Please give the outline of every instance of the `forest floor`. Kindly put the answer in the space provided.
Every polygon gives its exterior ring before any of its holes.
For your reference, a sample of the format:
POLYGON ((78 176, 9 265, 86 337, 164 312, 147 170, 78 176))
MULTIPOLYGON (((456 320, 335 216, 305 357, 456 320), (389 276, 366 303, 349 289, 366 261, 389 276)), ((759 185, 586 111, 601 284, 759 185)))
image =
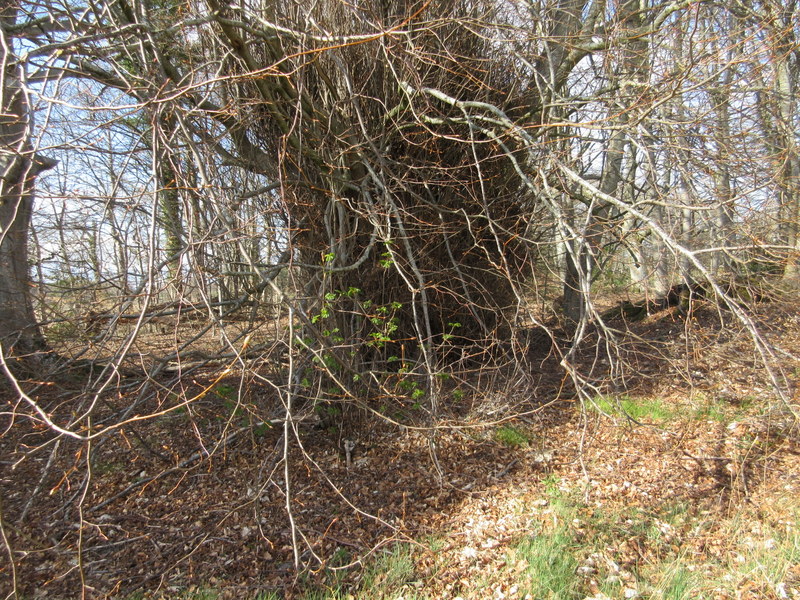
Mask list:
MULTIPOLYGON (((66 438, 54 443, 46 429, 7 411, 0 415, 0 596, 26 598, 214 599, 233 598, 542 599, 735 598, 800 599, 800 448, 796 415, 800 405, 800 318, 794 301, 760 303, 757 316, 765 340, 781 350, 776 361, 791 382, 789 401, 777 399, 747 331, 710 307, 697 307, 690 325, 671 308, 634 324, 620 355, 635 375, 624 392, 582 403, 572 397, 552 356, 531 360, 525 378, 490 378, 448 399, 453 416, 442 416, 435 429, 358 419, 322 427, 303 424, 286 439, 282 425, 254 424, 252 407, 274 405, 271 387, 259 378, 198 372, 137 407, 132 416, 150 414, 86 445, 66 438), (158 413, 176 398, 194 398, 183 409, 158 413), (355 442, 350 466, 342 449, 345 437, 355 442)), ((97 428, 102 428, 102 413, 117 414, 137 393, 124 382, 97 397, 97 428)), ((33 397, 55 415, 71 411, 66 390, 44 387, 33 397)))

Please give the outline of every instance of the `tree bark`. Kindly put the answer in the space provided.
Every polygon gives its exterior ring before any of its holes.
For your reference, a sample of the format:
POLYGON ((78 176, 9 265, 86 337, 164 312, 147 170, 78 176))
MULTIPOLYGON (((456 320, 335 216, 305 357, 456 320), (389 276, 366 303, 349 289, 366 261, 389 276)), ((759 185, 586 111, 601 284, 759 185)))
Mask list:
POLYGON ((3 2, 0 6, 0 33, 4 38, 2 46, 2 84, 0 88, 0 186, 0 344, 5 355, 20 357, 44 350, 46 346, 33 310, 31 298, 31 284, 28 265, 27 241, 32 212, 34 179, 41 171, 54 166, 55 162, 38 156, 33 152, 31 141, 32 122, 26 93, 21 83, 22 69, 13 53, 13 41, 4 33, 15 23, 18 9, 15 3, 3 2))
POLYGON ((780 11, 774 18, 774 35, 775 88, 778 112, 777 130, 781 153, 782 165, 779 188, 782 232, 788 248, 788 254, 784 274, 785 280, 796 280, 800 278, 800 201, 800 151, 797 144, 795 127, 796 109, 797 74, 796 66, 791 64, 792 49, 796 47, 791 11, 787 6, 780 10, 776 5, 775 10, 780 11))
MULTIPOLYGON (((641 80, 645 71, 648 44, 646 40, 636 39, 622 41, 619 71, 609 73, 609 80, 619 87, 620 96, 608 102, 608 121, 614 124, 614 129, 610 132, 604 154, 604 162, 600 176, 599 190, 605 195, 618 196, 623 179, 623 165, 629 137, 629 111, 634 110, 636 82, 641 80)), ((599 201, 591 206, 585 230, 575 244, 576 250, 567 256, 567 267, 564 280, 564 310, 566 319, 576 324, 586 313, 590 300, 588 296, 594 271, 603 245, 603 238, 608 225, 607 221, 609 208, 605 202, 599 201)), ((636 4, 626 1, 620 9, 620 21, 623 27, 634 31, 642 26, 641 15, 636 4)))

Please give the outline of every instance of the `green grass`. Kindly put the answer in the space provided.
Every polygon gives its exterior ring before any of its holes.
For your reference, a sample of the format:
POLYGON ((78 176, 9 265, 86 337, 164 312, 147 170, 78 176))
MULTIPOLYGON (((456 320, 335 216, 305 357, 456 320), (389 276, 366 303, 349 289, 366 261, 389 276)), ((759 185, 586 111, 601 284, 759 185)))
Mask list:
POLYGON ((704 392, 696 392, 692 398, 692 402, 695 406, 692 417, 697 420, 707 420, 725 423, 738 419, 752 408, 756 401, 752 396, 746 396, 732 401, 712 396, 704 392))
MULTIPOLYGON (((368 561, 360 572, 361 577, 356 584, 352 583, 352 577, 348 577, 352 572, 342 568, 354 558, 344 549, 335 552, 329 563, 329 568, 325 570, 320 578, 300 584, 300 589, 292 597, 302 600, 348 600, 366 598, 377 600, 393 599, 401 597, 407 600, 421 599, 409 585, 417 580, 416 569, 413 548, 410 544, 396 544, 385 552, 381 552, 368 561)), ((279 596, 272 592, 263 592, 261 596, 256 596, 255 600, 278 600, 279 596)))
POLYGON ((678 554, 674 537, 690 517, 687 503, 676 503, 653 510, 637 507, 608 508, 586 505, 577 493, 563 490, 558 477, 550 476, 542 481, 547 501, 545 511, 537 513, 530 527, 536 532, 519 540, 508 563, 514 565, 521 559, 525 561, 525 593, 542 600, 579 600, 592 595, 588 579, 593 579, 608 598, 622 598, 624 588, 632 585, 645 597, 673 600, 690 597, 696 588, 694 575, 678 554), (612 549, 627 540, 636 540, 645 547, 648 557, 629 567, 625 583, 609 565, 623 561, 612 549), (580 572, 589 557, 603 556, 608 559, 592 559, 595 571, 588 576, 580 572))
MULTIPOLYGON (((800 563, 800 531, 797 525, 800 521, 800 510, 794 508, 784 520, 772 523, 762 518, 756 525, 751 518, 732 519, 728 525, 728 537, 731 547, 720 569, 721 573, 718 583, 719 587, 736 592, 735 586, 742 582, 748 582, 750 588, 763 596, 781 595, 778 590, 785 587, 796 587, 797 583, 787 585, 787 576, 792 568, 800 563)), ((795 502, 794 498, 787 498, 785 502, 795 502)))
POLYGON ((553 600, 567 600, 580 597, 581 582, 576 576, 576 570, 579 564, 574 552, 576 542, 566 527, 561 527, 553 531, 540 533, 530 536, 518 543, 516 550, 517 557, 527 561, 525 572, 529 580, 527 591, 535 598, 547 598, 553 600))
POLYGON ((730 419, 729 411, 727 411, 725 407, 718 403, 714 402, 706 402, 697 407, 692 414, 692 416, 695 420, 704 421, 713 421, 723 423, 728 422, 730 419))
POLYGON ((387 597, 415 579, 415 564, 410 545, 406 544, 398 544, 388 552, 379 555, 367 568, 361 583, 360 587, 363 592, 368 593, 370 598, 378 598, 387 597))
MULTIPOLYGON (((797 526, 800 513, 793 505, 784 504, 780 519, 766 519, 759 513, 743 512, 723 520, 699 520, 687 502, 676 502, 659 506, 610 508, 585 504, 577 493, 563 490, 558 478, 551 476, 542 481, 547 501, 544 509, 535 511, 529 528, 534 532, 517 541, 507 563, 514 566, 521 559, 525 561, 524 592, 542 600, 579 600, 592 596, 589 579, 594 580, 602 592, 612 599, 624 598, 625 588, 634 588, 642 597, 660 600, 684 600, 713 597, 716 590, 723 590, 731 598, 739 596, 745 588, 760 597, 789 597, 795 584, 789 580, 792 567, 800 563, 800 533, 797 526), (721 544, 714 553, 706 555, 687 550, 693 538, 704 539, 711 536, 721 544), (588 576, 580 572, 590 556, 594 570, 588 576), (634 542, 637 550, 618 551, 623 542, 634 542)), ((794 498, 787 498, 786 503, 794 502, 794 498)))
POLYGON ((695 577, 682 563, 682 561, 677 561, 666 569, 655 591, 655 595, 666 600, 682 600, 690 598, 696 593, 697 589, 695 577))
POLYGON ((494 439, 503 445, 514 448, 515 447, 527 447, 530 442, 530 438, 527 433, 516 427, 505 425, 496 429, 494 433, 494 439))
POLYGON ((658 398, 632 398, 628 396, 622 396, 618 398, 607 396, 598 396, 587 405, 589 409, 611 417, 628 417, 636 421, 655 421, 660 422, 672 420, 677 416, 675 409, 658 398))
POLYGON ((571 524, 578 515, 579 505, 567 494, 561 491, 559 478, 549 475, 543 482, 548 500, 548 512, 551 516, 531 526, 537 530, 533 534, 526 536, 517 543, 514 549, 515 556, 507 562, 514 565, 521 559, 525 561, 526 591, 531 597, 552 600, 567 600, 580 597, 582 582, 576 574, 576 570, 579 565, 581 546, 571 528, 571 524))
POLYGON ((656 397, 639 397, 635 398, 625 395, 617 397, 613 396, 598 396, 586 403, 587 410, 592 411, 614 418, 629 418, 641 422, 666 422, 684 418, 701 421, 711 421, 727 423, 740 418, 751 410, 758 400, 749 396, 731 400, 716 397, 700 391, 692 396, 690 406, 675 406, 656 397))

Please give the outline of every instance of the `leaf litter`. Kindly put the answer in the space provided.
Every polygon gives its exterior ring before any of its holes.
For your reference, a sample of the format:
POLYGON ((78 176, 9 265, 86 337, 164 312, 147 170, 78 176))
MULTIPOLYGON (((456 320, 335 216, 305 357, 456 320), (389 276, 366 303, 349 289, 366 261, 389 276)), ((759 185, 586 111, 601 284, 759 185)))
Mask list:
MULTIPOLYGON (((564 538, 564 548, 575 555, 576 599, 658 597, 660 588, 647 573, 668 562, 681 562, 697 585, 694 598, 800 598, 799 560, 768 581, 755 563, 797 534, 800 469, 796 424, 774 410, 765 376, 742 337, 714 326, 714 318, 707 315, 692 328, 697 358, 684 370, 686 340, 675 342, 660 363, 642 359, 642 377, 625 392, 631 397, 658 398, 675 415, 665 420, 609 418, 565 396, 553 402, 553 391, 562 385, 554 365, 539 366, 535 389, 522 406, 517 389, 506 403, 525 415, 503 423, 523 431, 529 443, 509 446, 496 438, 498 424, 482 425, 484 405, 474 398, 472 412, 446 421, 436 431, 380 425, 351 429, 356 438, 350 469, 342 448, 342 432, 304 426, 290 446, 284 470, 281 427, 245 432, 224 447, 187 463, 186 459, 224 437, 226 425, 212 401, 199 400, 189 413, 173 413, 117 430, 93 449, 91 469, 87 469, 82 446, 65 440, 49 467, 47 445, 47 432, 24 420, 4 424, 0 442, 3 525, 16 564, 1 564, 0 589, 10 590, 13 575, 22 595, 35 598, 127 598, 137 590, 142 598, 187 597, 194 590, 212 589, 218 598, 249 598, 269 590, 284 598, 302 597, 313 584, 358 591, 364 583, 365 567, 400 545, 410 548, 414 568, 387 597, 468 598, 532 598, 532 556, 521 550, 527 540, 564 538), (287 470, 294 529, 287 517, 287 470)), ((800 355, 800 322, 789 312, 765 306, 766 336, 794 356, 800 355)), ((638 325, 640 338, 668 338, 683 327, 667 316, 638 325)), ((645 348, 633 343, 628 356, 643 356, 645 348)), ((798 373, 798 364, 787 357, 785 369, 798 373)), ((503 390, 491 392, 492 403, 502 402, 503 390)), ((386 575, 378 575, 372 586, 386 585, 386 575)))

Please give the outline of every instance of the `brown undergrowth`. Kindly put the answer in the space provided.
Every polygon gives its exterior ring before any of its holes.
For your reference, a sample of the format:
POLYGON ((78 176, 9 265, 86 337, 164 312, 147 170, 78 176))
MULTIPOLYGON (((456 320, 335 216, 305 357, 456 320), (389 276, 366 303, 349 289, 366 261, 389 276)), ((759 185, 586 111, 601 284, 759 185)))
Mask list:
MULTIPOLYGON (((421 427, 413 405, 375 408, 403 426, 371 418, 302 421, 295 431, 266 414, 276 406, 272 388, 247 375, 200 370, 144 400, 137 398, 138 383, 124 381, 98 398, 93 427, 114 429, 90 444, 52 436, 45 426, 22 416, 16 397, 6 394, 0 442, 3 550, 0 590, 22 598, 579 598, 798 598, 800 549, 796 525, 800 474, 796 425, 789 404, 777 401, 746 334, 707 307, 690 314, 691 325, 669 310, 629 325, 620 355, 634 372, 626 389, 584 404, 570 397, 551 357, 531 357, 527 379, 452 397, 436 428, 421 427), (562 590, 537 588, 543 579, 536 563, 547 550, 549 574, 562 568, 570 584, 562 590), (400 552, 407 567, 400 575, 378 567, 400 552), (134 404, 127 425, 118 428, 110 418, 134 404), (789 556, 767 574, 764 562, 773 552, 789 556), (343 440, 355 442, 349 466, 343 440)), ((764 337, 782 350, 778 362, 795 384, 800 370, 800 319, 787 305, 760 305, 764 337)), ((35 399, 57 420, 85 407, 70 406, 69 388, 37 387, 35 399)))

